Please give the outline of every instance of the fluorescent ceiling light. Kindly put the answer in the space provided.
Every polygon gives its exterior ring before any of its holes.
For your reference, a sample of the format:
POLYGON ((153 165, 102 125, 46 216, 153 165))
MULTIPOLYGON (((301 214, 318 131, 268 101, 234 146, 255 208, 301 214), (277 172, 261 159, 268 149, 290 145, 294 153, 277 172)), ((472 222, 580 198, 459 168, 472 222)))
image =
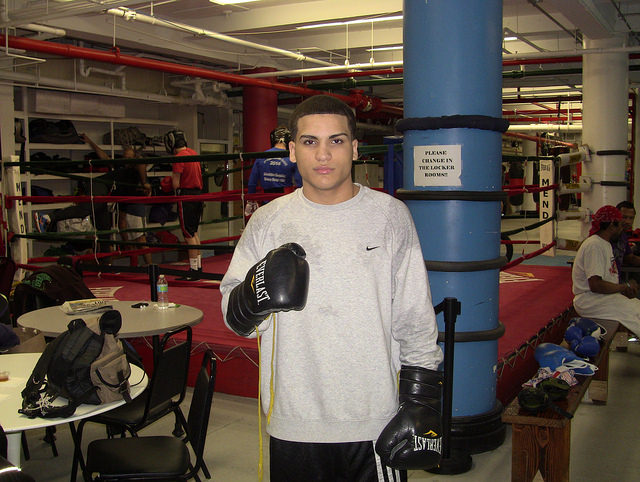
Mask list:
POLYGON ((365 50, 369 52, 380 51, 403 50, 403 46, 401 45, 397 45, 399 46, 376 47, 369 49, 365 50))
POLYGON ((504 37, 504 41, 513 41, 518 40, 518 37, 514 36, 506 36, 508 37, 504 37))
POLYGON ((252 2, 258 0, 208 0, 212 3, 218 4, 221 5, 230 5, 244 3, 252 2))
POLYGON ((395 16, 379 17, 369 18, 363 19, 359 19, 347 21, 340 21, 324 23, 314 24, 305 25, 296 27, 296 29, 308 29, 329 27, 347 25, 362 24, 366 24, 374 22, 378 22, 396 20, 400 20, 404 17, 401 15, 393 15, 395 16))

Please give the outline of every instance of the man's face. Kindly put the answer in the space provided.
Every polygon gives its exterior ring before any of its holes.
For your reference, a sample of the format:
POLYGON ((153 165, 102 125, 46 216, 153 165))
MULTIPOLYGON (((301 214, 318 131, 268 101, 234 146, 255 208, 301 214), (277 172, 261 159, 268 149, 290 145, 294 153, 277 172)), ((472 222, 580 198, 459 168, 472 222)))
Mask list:
POLYGON ((611 231, 611 235, 610 240, 614 242, 618 240, 622 234, 624 230, 624 225, 622 221, 618 221, 616 222, 612 222, 609 227, 611 231))
POLYGON ((336 204, 350 199, 353 195, 353 185, 351 177, 352 160, 357 159, 357 139, 352 139, 349 131, 347 118, 341 115, 333 114, 314 114, 301 117, 298 121, 297 137, 290 142, 289 147, 291 160, 297 163, 300 174, 303 180, 303 192, 308 199, 319 204, 336 204))
POLYGON ((620 211, 622 215, 622 223, 624 231, 633 231, 633 225, 636 213, 634 209, 622 207, 620 211))

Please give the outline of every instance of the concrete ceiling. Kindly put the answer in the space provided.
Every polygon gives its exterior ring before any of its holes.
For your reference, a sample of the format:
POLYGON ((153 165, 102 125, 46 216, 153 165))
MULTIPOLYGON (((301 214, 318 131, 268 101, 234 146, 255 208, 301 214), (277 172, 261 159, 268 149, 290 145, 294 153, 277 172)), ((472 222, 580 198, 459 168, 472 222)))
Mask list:
MULTIPOLYGON (((149 2, 131 1, 0 0, 2 27, 9 27, 9 34, 49 39, 56 42, 81 42, 94 48, 109 47, 115 43, 123 52, 153 56, 171 61, 190 63, 225 72, 242 73, 256 67, 269 67, 285 71, 335 65, 388 62, 401 66, 402 50, 370 51, 372 47, 402 46, 402 19, 309 29, 297 28, 305 25, 402 15, 402 0, 261 0, 239 5, 219 5, 206 0, 184 0, 149 2), (63 39, 25 29, 20 26, 33 23, 63 29, 67 33, 63 39), (121 15, 106 11, 118 7, 130 9, 121 15), (218 34, 241 40, 244 44, 221 39, 218 34), (150 17, 161 21, 151 25, 150 17)), ((565 52, 577 52, 590 40, 618 37, 622 46, 640 46, 640 0, 504 0, 502 25, 506 36, 518 38, 503 43, 504 59, 519 57, 553 57, 565 52)), ((581 63, 505 65, 505 95, 517 87, 524 91, 545 90, 553 92, 579 89, 581 84, 581 63)), ((367 92, 391 103, 402 101, 402 84, 372 85, 362 84, 367 92)), ((629 80, 632 87, 640 85, 640 73, 632 69, 629 80)), ((373 79, 396 78, 400 75, 385 75, 373 79)), ((640 62, 632 59, 632 66, 640 62)))

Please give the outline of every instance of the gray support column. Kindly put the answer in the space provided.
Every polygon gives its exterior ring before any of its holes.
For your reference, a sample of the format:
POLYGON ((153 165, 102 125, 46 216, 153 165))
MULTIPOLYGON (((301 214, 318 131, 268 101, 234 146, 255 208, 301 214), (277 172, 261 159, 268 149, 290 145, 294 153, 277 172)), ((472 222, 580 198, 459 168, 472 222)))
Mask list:
MULTIPOLYGON (((619 202, 627 199, 627 188, 624 184, 625 174, 626 155, 610 153, 627 151, 628 123, 628 70, 629 62, 627 53, 591 53, 583 55, 583 143, 588 145, 593 154, 591 163, 583 163, 582 175, 590 177, 594 183, 592 190, 582 194, 582 206, 594 212, 603 205, 608 204, 615 205, 619 202)), ((623 44, 619 38, 610 39, 585 40, 585 48, 590 49, 619 47, 623 44)))

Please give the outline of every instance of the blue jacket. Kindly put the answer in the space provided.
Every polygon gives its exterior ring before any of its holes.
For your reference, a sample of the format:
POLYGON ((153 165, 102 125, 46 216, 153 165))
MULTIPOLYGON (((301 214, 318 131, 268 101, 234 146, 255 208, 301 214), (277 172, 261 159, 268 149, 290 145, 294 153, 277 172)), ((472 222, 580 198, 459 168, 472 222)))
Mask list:
MULTIPOLYGON (((302 180, 297 168, 297 165, 291 161, 288 156, 283 158, 266 158, 256 159, 253 166, 248 183, 248 193, 256 193, 258 184, 264 189, 280 188, 294 186, 298 187, 302 185, 302 180)), ((283 149, 273 147, 267 151, 283 151, 283 149)))

